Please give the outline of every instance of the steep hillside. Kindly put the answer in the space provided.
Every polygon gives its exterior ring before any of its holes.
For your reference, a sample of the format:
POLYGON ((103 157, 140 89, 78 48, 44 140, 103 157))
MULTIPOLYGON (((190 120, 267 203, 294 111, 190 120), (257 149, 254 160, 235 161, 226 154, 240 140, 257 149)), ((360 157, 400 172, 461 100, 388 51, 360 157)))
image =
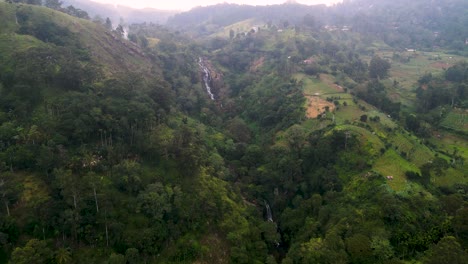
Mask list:
POLYGON ((81 53, 84 57, 88 57, 94 64, 99 66, 105 75, 116 75, 126 71, 141 72, 149 75, 153 71, 157 73, 159 69, 154 67, 147 55, 137 46, 130 42, 124 40, 116 34, 105 30, 103 26, 86 20, 72 17, 63 13, 54 11, 48 8, 29 5, 14 5, 0 2, 3 14, 0 19, 4 26, 1 33, 2 37, 1 51, 5 59, 4 64, 14 63, 10 56, 42 48, 51 51, 64 48, 73 49, 72 53, 81 53))
MULTIPOLYGON (((263 243, 259 232, 254 227, 263 220, 245 204, 238 192, 224 181, 227 171, 218 152, 224 150, 230 139, 183 113, 198 112, 203 105, 203 91, 196 66, 198 53, 177 54, 173 48, 167 50, 145 51, 100 25, 39 6, 0 2, 2 30, 0 40, 0 197, 2 203, 0 218, 0 263, 94 263, 122 261, 150 262, 211 261, 216 257, 218 263, 228 263, 230 250, 236 250, 241 254, 254 254, 253 244, 263 243), (250 246, 246 248, 235 245, 243 241, 250 246)), ((190 42, 173 46, 177 49, 189 48, 190 42)), ((163 33, 159 38, 163 42, 168 40, 163 33)))

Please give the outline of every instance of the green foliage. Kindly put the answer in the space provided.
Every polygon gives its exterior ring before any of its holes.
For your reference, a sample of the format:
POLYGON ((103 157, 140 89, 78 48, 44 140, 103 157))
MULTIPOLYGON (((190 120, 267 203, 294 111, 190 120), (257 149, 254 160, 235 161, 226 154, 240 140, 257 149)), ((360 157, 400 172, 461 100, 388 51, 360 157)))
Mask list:
POLYGON ((35 239, 30 239, 24 247, 17 247, 13 252, 11 258, 10 263, 26 264, 27 263, 49 263, 53 256, 52 252, 48 247, 46 242, 35 239))
POLYGON ((371 60, 369 66, 369 74, 371 78, 383 79, 387 77, 388 73, 389 68, 390 70, 391 65, 387 60, 383 59, 378 56, 374 56, 371 60))
POLYGON ((44 42, 50 42, 56 45, 61 46, 69 45, 72 41, 69 41, 75 37, 72 32, 66 28, 60 26, 43 18, 39 17, 35 17, 31 9, 20 9, 17 14, 18 20, 20 27, 18 31, 19 34, 31 35, 35 37, 44 42))
POLYGON ((351 259, 353 263, 365 263, 370 260, 371 252, 371 243, 370 239, 366 236, 361 234, 356 234, 351 237, 347 238, 345 241, 347 251, 350 255, 351 259))
POLYGON ((55 251, 54 256, 55 254, 55 260, 58 264, 62 264, 71 263, 72 261, 72 255, 70 251, 70 249, 64 248, 59 248, 59 249, 55 251))
POLYGON ((160 183, 156 183, 147 186, 145 191, 140 193, 138 197, 139 203, 139 209, 145 214, 152 218, 156 221, 161 221, 165 218, 168 219, 172 211, 172 207, 171 204, 175 198, 175 196, 180 195, 180 188, 174 188, 174 189, 169 186, 164 186, 160 183))
POLYGON ((111 264, 124 264, 126 263, 125 258, 124 256, 120 254, 112 253, 109 258, 108 262, 106 263, 111 264))
POLYGON ((467 257, 468 259, 468 254, 465 252, 457 241, 455 237, 450 236, 446 236, 439 241, 436 245, 432 246, 430 250, 428 250, 427 255, 423 263, 428 264, 451 263, 466 263, 467 257))
POLYGON ((57 10, 61 9, 61 4, 62 6, 63 2, 58 0, 46 0, 44 4, 46 7, 51 8, 57 10))

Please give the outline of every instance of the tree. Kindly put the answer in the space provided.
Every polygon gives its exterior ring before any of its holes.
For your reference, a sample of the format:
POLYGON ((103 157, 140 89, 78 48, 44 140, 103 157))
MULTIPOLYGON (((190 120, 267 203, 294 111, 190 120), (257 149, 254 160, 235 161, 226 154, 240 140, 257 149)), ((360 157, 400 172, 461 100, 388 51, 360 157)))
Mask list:
POLYGON ((374 257, 380 261, 378 262, 386 261, 392 258, 394 254, 392 246, 390 244, 389 240, 381 237, 373 237, 371 242, 371 246, 374 257))
POLYGON ((102 193, 104 188, 109 184, 108 179, 103 176, 97 175, 93 172, 90 172, 84 176, 83 181, 88 184, 88 185, 92 191, 92 195, 94 199, 95 202, 96 212, 99 213, 99 206, 98 193, 102 193))
POLYGON ((228 133, 232 136, 234 140, 238 142, 242 142, 246 143, 250 141, 251 137, 251 132, 245 121, 237 117, 229 121, 226 127, 228 131, 228 133))
POLYGON ((125 260, 130 264, 136 264, 141 262, 140 259, 140 255, 138 249, 134 248, 128 248, 125 253, 125 260))
POLYGON ((42 4, 41 2, 43 1, 39 0, 27 0, 23 2, 25 2, 25 3, 33 5, 40 5, 42 4))
POLYGON ((357 234, 346 239, 346 247, 347 251, 350 255, 354 263, 371 263, 369 256, 370 257, 372 253, 371 248, 371 243, 370 239, 366 236, 361 234, 357 234))
POLYGON ((30 239, 24 247, 18 247, 13 251, 10 262, 12 264, 23 264, 38 263, 36 264, 48 263, 52 260, 53 254, 51 250, 48 247, 46 242, 36 239, 30 239))
POLYGON ((108 263, 111 264, 124 264, 126 263, 125 258, 124 256, 120 254, 112 253, 109 258, 108 263))
POLYGON ((146 190, 140 193, 138 197, 139 205, 140 210, 147 215, 155 220, 161 221, 166 216, 172 212, 172 204, 171 204, 175 194, 174 189, 169 186, 164 186, 160 183, 155 183, 147 186, 146 190))
POLYGON ((465 247, 468 246, 468 210, 467 206, 457 210, 456 214, 453 220, 453 226, 457 237, 458 237, 465 247))
POLYGON ((361 115, 360 117, 360 121, 363 122, 367 122, 368 116, 364 114, 365 115, 361 115))
POLYGON ((468 64, 465 62, 461 63, 458 63, 455 65, 451 67, 446 70, 445 75, 446 80, 447 80, 460 83, 468 79, 467 73, 468 69, 468 64))
POLYGON ((115 32, 121 37, 123 37, 125 32, 123 26, 120 24, 119 24, 116 29, 115 32))
POLYGON ((14 183, 14 177, 12 173, 6 173, 2 172, 4 173, 0 173, 0 198, 2 201, 5 207, 5 211, 7 216, 10 216, 10 204, 18 198, 20 191, 20 189, 18 185, 14 183))
POLYGON ((112 23, 109 17, 107 17, 105 23, 105 28, 110 31, 111 29, 112 31, 112 23))
POLYGON ((308 14, 303 17, 303 24, 308 27, 313 28, 314 28, 316 24, 316 20, 315 19, 311 14, 308 14))
POLYGON ((54 174, 59 188, 61 189, 61 193, 64 198, 70 206, 72 206, 76 210, 78 206, 79 201, 81 192, 81 188, 80 181, 79 177, 73 174, 71 170, 65 170, 60 169, 58 170, 54 170, 54 174))
POLYGON ((426 264, 443 264, 447 263, 454 264, 466 264, 468 259, 468 255, 457 241, 455 237, 450 236, 446 236, 440 240, 437 244, 431 247, 427 252, 426 258, 423 263, 426 264))
POLYGON ((62 6, 63 2, 58 0, 45 0, 45 6, 52 9, 59 10, 61 9, 61 4, 62 6))
POLYGON ((75 8, 75 7, 71 5, 66 8, 66 13, 73 16, 84 19, 90 19, 90 18, 87 12, 78 8, 75 8))
POLYGON ((112 178, 113 182, 117 185, 119 189, 123 190, 131 194, 138 194, 142 187, 141 177, 142 173, 140 164, 138 162, 131 160, 125 160, 120 163, 112 167, 113 172, 112 178))
POLYGON ((376 55, 371 59, 369 67, 369 74, 371 78, 382 79, 387 77, 388 75, 388 71, 391 67, 391 63, 384 59, 383 59, 376 55))
POLYGON ((71 252, 69 248, 59 248, 59 249, 55 251, 55 260, 57 263, 58 264, 62 264, 71 263, 72 261, 71 252))

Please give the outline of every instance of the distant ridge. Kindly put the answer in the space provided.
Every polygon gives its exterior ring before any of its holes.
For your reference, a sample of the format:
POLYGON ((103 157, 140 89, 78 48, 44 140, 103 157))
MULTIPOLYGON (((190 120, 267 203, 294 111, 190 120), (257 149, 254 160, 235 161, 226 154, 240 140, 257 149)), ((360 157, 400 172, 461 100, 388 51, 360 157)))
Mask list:
POLYGON ((109 17, 114 23, 118 23, 121 17, 127 24, 138 23, 142 23, 146 22, 149 23, 164 24, 167 22, 168 18, 180 12, 179 11, 171 10, 162 10, 151 8, 137 9, 125 6, 120 5, 104 4, 88 0, 63 0, 63 6, 67 6, 72 5, 75 7, 85 10, 92 17, 99 15, 103 18, 109 17))

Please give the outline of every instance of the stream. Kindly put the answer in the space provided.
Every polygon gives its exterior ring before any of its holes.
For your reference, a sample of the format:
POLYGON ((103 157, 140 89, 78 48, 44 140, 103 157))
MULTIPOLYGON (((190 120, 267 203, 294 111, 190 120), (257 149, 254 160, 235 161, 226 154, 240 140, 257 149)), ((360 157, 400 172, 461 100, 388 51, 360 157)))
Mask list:
POLYGON ((210 72, 208 68, 204 63, 203 59, 200 56, 199 61, 199 65, 203 71, 204 72, 203 79, 207 92, 211 99, 211 100, 215 100, 214 94, 212 93, 210 85, 211 80, 211 76, 210 72))

